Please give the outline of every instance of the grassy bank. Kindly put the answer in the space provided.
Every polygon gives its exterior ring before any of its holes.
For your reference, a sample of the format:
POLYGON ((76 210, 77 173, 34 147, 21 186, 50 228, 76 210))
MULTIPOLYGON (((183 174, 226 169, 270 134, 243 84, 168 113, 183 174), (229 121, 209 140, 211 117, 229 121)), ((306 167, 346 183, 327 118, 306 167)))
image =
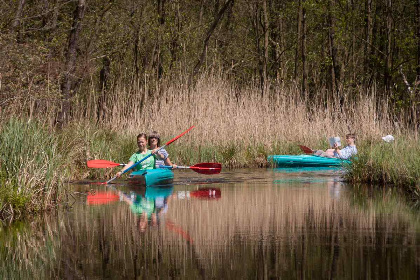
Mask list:
MULTIPOLYGON (((1 142, 1 166, 0 211, 3 216, 14 216, 25 213, 48 209, 56 206, 61 201, 65 201, 68 193, 66 186, 68 181, 84 179, 94 179, 102 181, 115 174, 116 169, 87 169, 86 162, 91 159, 104 159, 119 162, 126 162, 131 154, 136 150, 135 139, 136 134, 123 133, 110 129, 97 127, 89 123, 81 123, 70 125, 65 129, 58 131, 40 123, 26 120, 12 119, 3 124, 0 136, 1 142)), ((416 140, 401 136, 393 143, 363 140, 358 144, 360 155, 346 175, 346 179, 353 182, 361 182, 397 185, 418 195, 420 172, 420 148, 416 140)), ((182 165, 187 165, 203 162, 221 162, 225 168, 250 167, 268 167, 267 154, 299 154, 298 141, 281 141, 251 145, 242 142, 225 145, 209 145, 197 144, 192 130, 190 135, 185 137, 168 147, 173 162, 182 165)), ((313 139, 322 144, 313 147, 321 148, 326 145, 326 139, 313 139)), ((162 138, 165 142, 174 136, 163 134, 162 138)))
MULTIPOLYGON (((182 84, 172 84, 162 89, 159 96, 150 99, 144 92, 147 88, 116 85, 113 93, 105 105, 106 116, 97 123, 95 116, 99 95, 92 90, 87 101, 80 99, 73 112, 74 119, 71 123, 59 130, 51 126, 54 119, 53 111, 38 115, 24 106, 34 107, 34 102, 17 102, 0 111, 1 122, 0 141, 1 148, 0 163, 0 213, 5 216, 51 208, 66 197, 66 182, 88 178, 104 180, 115 174, 116 170, 87 170, 86 161, 92 159, 103 159, 126 163, 131 154, 136 150, 135 137, 138 133, 156 130, 161 134, 164 143, 194 124, 193 130, 167 148, 174 163, 186 165, 209 161, 221 162, 225 168, 250 167, 265 167, 268 154, 300 154, 298 143, 318 149, 326 149, 328 136, 333 135, 343 136, 351 131, 358 135, 359 159, 348 175, 348 179, 356 182, 391 183, 414 189, 418 186, 420 154, 418 140, 414 138, 418 132, 406 129, 404 124, 397 124, 390 120, 385 101, 379 108, 374 96, 351 98, 351 93, 345 94, 344 107, 339 108, 333 104, 340 104, 333 96, 323 104, 308 107, 308 100, 302 100, 298 91, 292 88, 271 87, 264 96, 260 96, 258 87, 239 90, 226 81, 213 76, 199 81, 193 91, 182 84), (397 140, 392 145, 385 145, 380 138, 387 134, 393 134, 397 140), (42 123, 34 119, 43 119, 42 123)), ((53 103, 43 100, 45 108, 53 107, 53 103)))
POLYGON ((420 199, 420 145, 418 141, 406 136, 396 138, 396 141, 391 143, 381 142, 375 142, 367 141, 360 145, 358 158, 354 162, 346 174, 346 179, 351 182, 358 182, 385 185, 391 185, 400 187, 412 193, 416 199, 420 199))

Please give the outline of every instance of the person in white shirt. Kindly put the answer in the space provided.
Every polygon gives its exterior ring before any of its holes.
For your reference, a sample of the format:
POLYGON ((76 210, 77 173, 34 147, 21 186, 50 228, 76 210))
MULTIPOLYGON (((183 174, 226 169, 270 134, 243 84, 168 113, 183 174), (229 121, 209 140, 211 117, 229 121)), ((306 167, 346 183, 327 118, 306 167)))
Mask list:
POLYGON ((334 157, 342 159, 349 159, 351 156, 356 155, 358 151, 357 150, 355 143, 356 140, 356 136, 353 134, 347 134, 346 137, 347 146, 344 148, 340 150, 338 147, 337 143, 334 144, 334 152, 333 150, 334 157))

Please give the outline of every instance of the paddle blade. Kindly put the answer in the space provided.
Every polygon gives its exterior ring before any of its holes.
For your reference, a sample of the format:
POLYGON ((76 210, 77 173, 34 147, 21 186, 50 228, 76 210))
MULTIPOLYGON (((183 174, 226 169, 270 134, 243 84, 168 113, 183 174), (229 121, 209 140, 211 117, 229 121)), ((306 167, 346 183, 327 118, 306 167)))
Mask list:
POLYGON ((91 160, 87 162, 87 166, 90 168, 110 168, 122 165, 124 164, 121 164, 105 160, 91 160))
POLYGON ((219 163, 200 163, 190 167, 190 169, 191 169, 196 172, 202 174, 212 175, 213 174, 219 174, 221 171, 222 165, 219 163))
POLYGON ((313 150, 311 148, 301 145, 299 145, 300 149, 306 154, 313 154, 313 150))

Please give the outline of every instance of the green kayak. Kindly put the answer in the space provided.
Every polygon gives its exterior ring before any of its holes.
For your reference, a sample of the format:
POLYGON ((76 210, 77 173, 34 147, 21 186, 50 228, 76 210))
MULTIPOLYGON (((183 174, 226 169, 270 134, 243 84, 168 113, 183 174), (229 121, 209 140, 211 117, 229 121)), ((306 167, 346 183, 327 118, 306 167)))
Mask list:
POLYGON ((171 170, 167 169, 150 169, 148 170, 143 170, 135 171, 130 174, 129 179, 130 184, 150 186, 155 186, 172 184, 173 182, 174 174, 171 170))
POLYGON ((269 162, 273 162, 277 167, 323 167, 342 166, 349 163, 351 162, 347 160, 343 160, 336 158, 331 158, 321 157, 313 155, 271 155, 267 158, 269 162))

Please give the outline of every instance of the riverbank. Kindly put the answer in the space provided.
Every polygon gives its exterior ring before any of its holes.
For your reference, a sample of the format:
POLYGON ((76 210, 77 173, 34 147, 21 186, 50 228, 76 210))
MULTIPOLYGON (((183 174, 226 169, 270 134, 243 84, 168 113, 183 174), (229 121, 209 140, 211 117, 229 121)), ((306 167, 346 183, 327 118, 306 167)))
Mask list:
MULTIPOLYGON (((101 127, 85 122, 74 123, 60 131, 35 121, 13 118, 2 125, 0 136, 1 154, 0 183, 0 211, 3 216, 18 216, 23 213, 30 213, 50 209, 65 201, 70 192, 66 187, 66 182, 85 179, 104 180, 114 175, 117 169, 87 169, 86 162, 91 159, 102 159, 125 163, 136 149, 135 138, 137 134, 101 127)), ((363 139, 358 142, 359 157, 349 169, 345 179, 352 182, 363 182, 382 185, 389 184, 398 186, 418 196, 420 172, 420 150, 418 140, 401 134, 396 136, 396 142, 386 143, 379 139, 363 139)), ((173 162, 179 165, 190 165, 202 162, 221 162, 224 168, 259 167, 268 167, 267 154, 300 154, 298 135, 295 140, 274 139, 270 142, 259 142, 252 144, 248 141, 236 141, 228 144, 204 145, 206 139, 199 139, 194 135, 203 133, 203 128, 198 127, 167 148, 173 162)), ((315 144, 308 143, 315 148, 320 148, 326 145, 326 138, 311 138, 315 144)), ((163 144, 177 134, 170 135, 161 130, 163 144)))
MULTIPOLYGON (((412 162, 411 157, 419 158, 417 133, 412 125, 402 122, 396 123, 388 106, 389 102, 377 103, 375 90, 367 96, 361 92, 356 95, 350 90, 343 90, 344 101, 334 96, 330 100, 309 105, 309 101, 301 98, 300 91, 293 87, 278 86, 270 88, 267 94, 261 95, 258 86, 243 88, 236 87, 229 81, 216 76, 210 76, 199 80, 192 90, 186 84, 170 83, 154 98, 148 96, 146 88, 133 85, 124 86, 117 84, 113 89, 112 98, 107 99, 103 118, 97 119, 99 96, 93 90, 82 94, 90 97, 85 100, 80 96, 72 113, 72 121, 62 127, 54 126, 56 112, 54 100, 46 99, 37 103, 19 102, 11 104, 0 111, 0 184, 0 213, 4 216, 12 216, 49 209, 64 201, 71 191, 67 191, 66 182, 85 179, 105 180, 116 173, 116 169, 87 169, 86 162, 92 159, 104 159, 124 164, 136 149, 136 134, 158 130, 164 143, 194 125, 194 129, 168 147, 172 162, 181 165, 190 165, 202 162, 220 162, 224 168, 259 167, 268 167, 267 156, 271 154, 300 154, 299 144, 322 150, 328 146, 327 140, 331 135, 344 137, 349 132, 358 134, 357 144, 361 153, 360 164, 356 164, 351 180, 375 183, 396 183, 400 177, 411 178, 418 175, 418 162, 412 162), (396 138, 387 158, 398 157, 398 161, 384 161, 378 156, 368 156, 384 145, 381 137, 392 133, 396 138), (36 104, 46 110, 38 113, 33 110, 36 104), (403 172, 391 164, 408 166, 403 172), (375 172, 393 175, 371 176, 375 172), (344 106, 339 108, 334 105, 343 101, 344 106), (363 167, 372 163, 371 170, 363 167), (404 151, 405 147, 412 147, 409 152, 404 151), (386 179, 378 181, 379 177, 386 179)), ((409 179, 411 189, 419 183, 409 179)))
POLYGON ((396 141, 391 143, 381 142, 376 142, 366 141, 359 146, 359 153, 357 158, 349 168, 345 176, 345 180, 355 183, 365 183, 379 185, 392 185, 403 189, 411 194, 414 200, 420 200, 420 144, 418 140, 408 136, 399 136, 396 141))

